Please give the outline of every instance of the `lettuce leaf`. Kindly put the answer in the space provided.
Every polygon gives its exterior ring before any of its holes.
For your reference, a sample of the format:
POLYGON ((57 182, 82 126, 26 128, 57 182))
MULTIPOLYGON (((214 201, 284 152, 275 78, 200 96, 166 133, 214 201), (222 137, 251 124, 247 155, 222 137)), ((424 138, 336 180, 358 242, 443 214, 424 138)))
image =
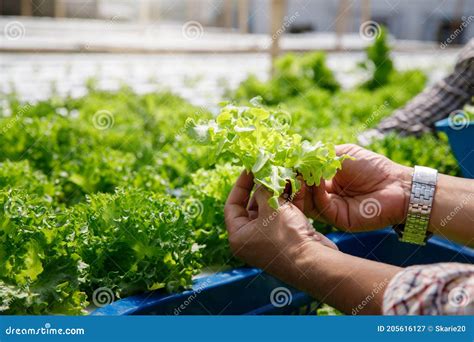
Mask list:
POLYGON ((249 106, 235 106, 231 104, 225 105, 218 116, 212 120, 197 122, 190 117, 186 122, 188 134, 197 141, 211 147, 210 161, 216 163, 219 157, 227 154, 238 160, 238 165, 242 165, 247 171, 253 173, 256 182, 263 185, 273 193, 268 203, 274 208, 278 208, 278 198, 283 194, 289 182, 292 194, 299 190, 301 185, 297 177, 300 174, 308 185, 319 185, 321 180, 333 177, 342 164, 347 155, 337 156, 333 145, 326 144, 320 141, 313 143, 302 139, 301 135, 291 133, 290 128, 291 117, 289 113, 278 110, 271 110, 260 106, 257 99, 252 99, 249 106))

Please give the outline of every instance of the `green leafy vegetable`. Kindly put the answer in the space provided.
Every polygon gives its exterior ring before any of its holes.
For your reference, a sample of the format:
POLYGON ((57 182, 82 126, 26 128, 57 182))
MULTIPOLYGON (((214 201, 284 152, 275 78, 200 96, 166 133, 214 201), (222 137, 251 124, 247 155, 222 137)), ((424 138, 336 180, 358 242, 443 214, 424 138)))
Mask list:
POLYGON ((366 82, 363 86, 369 89, 375 89, 388 83, 391 73, 394 72, 393 62, 390 56, 390 48, 387 41, 387 32, 385 28, 382 28, 376 38, 374 44, 367 47, 367 52, 368 60, 360 65, 365 68, 373 71, 372 78, 366 82))
POLYGON ((332 72, 326 65, 326 57, 324 53, 316 52, 299 55, 290 53, 277 59, 275 63, 275 73, 273 78, 266 82, 258 80, 253 74, 239 86, 232 96, 234 100, 247 100, 260 95, 266 105, 277 105, 287 100, 292 97, 298 96, 306 91, 316 88, 324 89, 330 92, 336 92, 340 87, 332 72))
POLYGON ((348 156, 336 156, 334 147, 321 142, 313 143, 302 139, 301 135, 289 133, 290 124, 286 121, 288 116, 286 112, 267 110, 256 103, 257 99, 252 99, 253 105, 247 107, 225 106, 215 120, 196 122, 190 118, 186 123, 189 134, 198 141, 213 147, 213 153, 216 158, 222 154, 228 153, 237 158, 247 171, 254 173, 255 181, 267 187, 273 194, 269 201, 270 205, 274 208, 278 208, 278 199, 284 192, 287 182, 290 184, 292 193, 297 192, 301 186, 300 181, 296 178, 299 173, 308 185, 319 185, 321 178, 328 179, 332 177, 341 166, 342 161, 348 156))
POLYGON ((78 237, 80 252, 85 262, 90 265, 87 293, 104 286, 112 290, 118 298, 139 292, 167 287, 169 291, 175 291, 180 288, 188 287, 191 283, 192 277, 200 267, 198 261, 200 253, 193 248, 194 243, 183 207, 174 199, 169 196, 138 190, 126 191, 118 190, 113 194, 96 194, 89 197, 87 203, 76 206, 70 214, 73 223, 79 232, 78 237))
POLYGON ((201 262, 207 266, 219 265, 217 266, 238 264, 238 261, 233 258, 228 245, 227 232, 224 222, 224 205, 230 191, 241 171, 240 167, 228 164, 216 165, 214 169, 200 169, 191 175, 191 181, 183 190, 182 198, 185 204, 185 210, 188 214, 189 221, 190 226, 193 227, 196 243, 204 248, 201 250, 202 256, 201 262))
POLYGON ((76 249, 75 232, 62 215, 52 210, 50 201, 46 198, 42 198, 16 190, 0 190, 0 197, 0 227, 0 312, 7 314, 78 314, 84 313, 87 302, 85 293, 81 290, 81 286, 85 283, 87 266, 82 260, 76 249))

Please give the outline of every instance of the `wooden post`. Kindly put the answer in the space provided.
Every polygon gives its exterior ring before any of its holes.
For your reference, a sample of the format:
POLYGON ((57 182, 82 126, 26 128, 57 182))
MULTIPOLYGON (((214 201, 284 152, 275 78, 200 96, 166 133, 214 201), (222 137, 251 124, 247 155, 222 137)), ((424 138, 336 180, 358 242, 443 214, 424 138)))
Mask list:
POLYGON ((57 17, 65 17, 66 15, 66 10, 64 2, 64 0, 55 0, 54 3, 54 16, 57 17))
POLYGON ((140 0, 139 6, 139 18, 140 22, 149 22, 150 18, 151 10, 150 1, 148 0, 140 0))
POLYGON ((33 14, 32 4, 32 0, 21 0, 21 12, 20 12, 22 16, 32 16, 33 14))
POLYGON ((98 19, 99 18, 101 17, 101 6, 100 2, 104 0, 94 0, 94 18, 98 19))
POLYGON ((363 23, 371 20, 371 0, 362 0, 361 7, 361 23, 363 23))
POLYGON ((194 11, 194 0, 187 0, 186 3, 186 19, 184 20, 189 20, 187 21, 194 19, 195 12, 194 11))
POLYGON ((339 4, 337 13, 336 22, 336 49, 341 51, 342 47, 342 39, 343 35, 346 31, 347 25, 347 19, 349 4, 347 0, 339 0, 339 4))
POLYGON ((230 29, 232 28, 233 20, 232 12, 233 10, 233 0, 224 0, 224 6, 223 10, 224 20, 224 27, 230 29))
POLYGON ((239 0, 238 3, 238 21, 239 29, 241 33, 248 33, 249 9, 248 0, 239 0))
POLYGON ((280 53, 280 46, 279 44, 282 32, 284 16, 286 12, 286 7, 287 3, 286 0, 271 0, 271 45, 270 50, 272 67, 271 71, 273 76, 274 72, 274 63, 276 59, 280 53))

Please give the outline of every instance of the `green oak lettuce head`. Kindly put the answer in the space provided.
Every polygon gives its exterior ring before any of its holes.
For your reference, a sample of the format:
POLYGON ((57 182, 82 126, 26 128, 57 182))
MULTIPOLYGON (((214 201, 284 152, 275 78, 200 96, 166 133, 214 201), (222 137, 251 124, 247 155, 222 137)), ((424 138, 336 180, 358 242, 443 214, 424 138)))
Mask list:
POLYGON ((212 146, 211 158, 214 163, 220 155, 229 155, 238 161, 249 172, 254 173, 255 181, 267 187, 273 194, 269 202, 273 208, 278 208, 278 199, 283 193, 288 182, 291 186, 292 193, 298 191, 301 185, 296 177, 299 173, 308 185, 319 185, 321 178, 328 179, 333 177, 337 170, 341 168, 342 161, 349 156, 336 156, 334 146, 320 142, 314 143, 303 140, 301 136, 290 132, 291 114, 282 111, 266 109, 253 100, 251 106, 243 106, 225 105, 218 116, 213 120, 196 122, 192 119, 187 119, 186 124, 188 134, 197 141, 212 146))

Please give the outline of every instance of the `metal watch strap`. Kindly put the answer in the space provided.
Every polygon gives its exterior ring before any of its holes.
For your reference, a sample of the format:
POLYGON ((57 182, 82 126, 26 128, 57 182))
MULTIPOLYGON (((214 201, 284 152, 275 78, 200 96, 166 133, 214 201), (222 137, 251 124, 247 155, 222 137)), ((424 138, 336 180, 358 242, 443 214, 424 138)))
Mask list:
POLYGON ((437 180, 437 170, 431 168, 419 166, 415 166, 414 170, 411 193, 406 222, 397 229, 400 237, 400 241, 421 245, 424 245, 426 241, 432 234, 427 231, 430 218, 437 180))

